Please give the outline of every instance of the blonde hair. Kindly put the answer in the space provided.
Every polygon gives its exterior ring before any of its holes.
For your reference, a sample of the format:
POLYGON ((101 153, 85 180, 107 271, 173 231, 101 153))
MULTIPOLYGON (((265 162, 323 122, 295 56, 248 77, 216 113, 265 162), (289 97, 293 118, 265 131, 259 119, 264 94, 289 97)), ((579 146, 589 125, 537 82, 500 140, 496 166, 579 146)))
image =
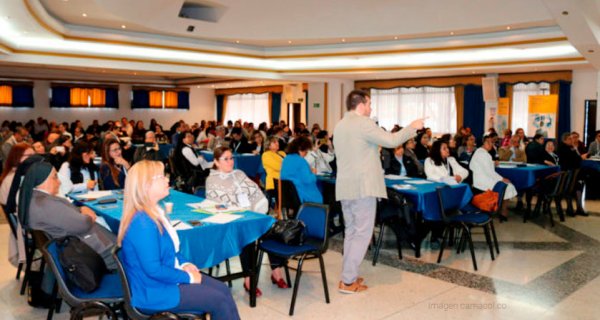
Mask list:
POLYGON ((142 211, 152 219, 156 224, 161 235, 163 231, 162 223, 159 220, 159 213, 155 204, 153 204, 149 198, 148 190, 153 182, 153 177, 164 173, 164 166, 161 162, 157 161, 142 160, 133 165, 128 171, 125 183, 123 212, 120 224, 117 241, 118 245, 122 246, 122 241, 136 212, 142 211))

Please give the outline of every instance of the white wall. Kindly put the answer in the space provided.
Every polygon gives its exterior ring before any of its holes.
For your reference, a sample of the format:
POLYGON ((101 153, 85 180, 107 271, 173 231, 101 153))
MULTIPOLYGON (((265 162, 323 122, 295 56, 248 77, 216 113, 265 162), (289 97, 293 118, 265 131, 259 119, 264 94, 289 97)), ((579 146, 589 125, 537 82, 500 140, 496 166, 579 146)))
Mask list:
POLYGON ((328 82, 328 117, 327 130, 332 134, 336 125, 341 119, 345 112, 345 100, 347 96, 354 88, 354 81, 350 80, 333 80, 328 82))
POLYGON ((92 109, 49 108, 49 99, 50 81, 34 81, 34 97, 35 107, 31 109, 0 108, 0 121, 11 120, 25 122, 40 116, 50 120, 61 122, 66 121, 70 123, 78 119, 82 121, 85 126, 89 125, 94 119, 98 119, 101 123, 125 117, 129 119, 142 120, 147 126, 153 117, 164 126, 170 127, 175 122, 182 119, 189 123, 199 122, 203 120, 215 120, 215 97, 213 89, 198 88, 194 86, 190 88, 190 110, 168 110, 140 109, 132 110, 130 99, 131 85, 120 84, 119 89, 119 109, 92 109))
POLYGON ((321 83, 308 83, 308 121, 307 125, 310 129, 314 123, 318 123, 323 129, 324 123, 324 83, 320 82, 321 83), (319 103, 319 108, 314 108, 315 103, 319 103))
MULTIPOLYGON (((571 130, 579 132, 581 136, 583 132, 584 112, 584 106, 585 100, 590 100, 597 99, 598 83, 599 72, 591 68, 589 69, 573 70, 571 90, 571 130)), ((600 112, 597 114, 598 118, 596 121, 598 127, 600 124, 600 112)))

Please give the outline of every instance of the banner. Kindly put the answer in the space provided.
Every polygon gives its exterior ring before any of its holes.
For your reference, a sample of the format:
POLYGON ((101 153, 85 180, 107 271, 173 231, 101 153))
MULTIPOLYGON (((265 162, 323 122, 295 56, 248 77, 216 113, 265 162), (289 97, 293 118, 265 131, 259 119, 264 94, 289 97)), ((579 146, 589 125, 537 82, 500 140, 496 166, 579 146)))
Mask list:
POLYGON ((558 106, 558 95, 554 94, 549 95, 535 95, 529 96, 528 135, 532 136, 535 134, 542 134, 546 138, 556 138, 556 121, 558 106))
POLYGON ((505 97, 503 98, 499 98, 498 100, 497 117, 497 128, 496 126, 497 131, 500 136, 503 136, 503 131, 509 127, 508 120, 509 122, 509 98, 505 97))

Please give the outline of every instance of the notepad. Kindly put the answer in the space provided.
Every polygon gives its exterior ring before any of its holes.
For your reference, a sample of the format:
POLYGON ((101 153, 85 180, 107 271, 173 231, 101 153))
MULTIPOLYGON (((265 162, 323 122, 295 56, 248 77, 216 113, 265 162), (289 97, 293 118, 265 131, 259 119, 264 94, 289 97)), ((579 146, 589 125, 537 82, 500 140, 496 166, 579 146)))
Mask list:
POLYGON ((91 191, 84 194, 79 195, 75 195, 76 198, 82 200, 97 199, 108 196, 112 195, 112 191, 91 191))
POLYGON ((179 220, 171 220, 170 222, 174 229, 177 230, 185 230, 192 229, 192 227, 188 224, 179 220))
POLYGON ((207 199, 199 203, 191 203, 186 205, 194 208, 194 212, 204 213, 211 214, 226 214, 244 211, 246 209, 235 206, 229 206, 217 203, 218 202, 212 201, 207 199))
POLYGON ((415 187, 407 184, 396 184, 391 186, 394 187, 392 188, 399 190, 411 190, 415 187))
POLYGON ((204 222, 207 223, 225 224, 236 220, 242 217, 241 215, 229 214, 225 214, 219 213, 221 214, 216 214, 210 217, 201 220, 204 222))
POLYGON ((397 175, 389 174, 388 175, 384 175, 385 179, 394 180, 401 180, 410 179, 409 177, 397 175))
POLYGON ((499 167, 497 168, 514 168, 518 167, 515 165, 505 164, 501 164, 497 166, 499 167))

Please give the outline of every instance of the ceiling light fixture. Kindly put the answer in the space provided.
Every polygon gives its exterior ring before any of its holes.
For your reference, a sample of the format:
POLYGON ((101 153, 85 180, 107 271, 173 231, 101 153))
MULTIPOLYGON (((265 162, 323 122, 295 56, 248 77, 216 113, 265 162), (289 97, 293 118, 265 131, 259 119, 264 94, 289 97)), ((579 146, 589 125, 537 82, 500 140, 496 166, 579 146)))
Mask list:
POLYGON ((398 40, 398 37, 396 36, 395 35, 394 40, 398 40))
POLYGON ((238 44, 241 42, 238 40, 236 40, 235 43, 238 44))
POLYGON ((345 40, 344 38, 340 41, 345 42, 346 42, 346 38, 345 40))
POLYGON ((290 40, 289 39, 288 44, 292 44, 292 41, 290 40))
POLYGON ((83 18, 84 17, 87 17, 87 14, 86 13, 82 13, 83 18))
POLYGON ((450 32, 450 35, 454 35, 454 32, 450 32))
POLYGON ((511 28, 512 27, 508 26, 507 25, 506 30, 511 30, 511 28))
POLYGON ((215 85, 211 85, 212 88, 215 88, 215 85))
POLYGON ((122 30, 123 29, 126 29, 126 25, 121 25, 122 30))

